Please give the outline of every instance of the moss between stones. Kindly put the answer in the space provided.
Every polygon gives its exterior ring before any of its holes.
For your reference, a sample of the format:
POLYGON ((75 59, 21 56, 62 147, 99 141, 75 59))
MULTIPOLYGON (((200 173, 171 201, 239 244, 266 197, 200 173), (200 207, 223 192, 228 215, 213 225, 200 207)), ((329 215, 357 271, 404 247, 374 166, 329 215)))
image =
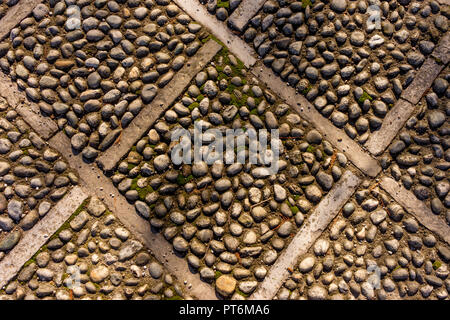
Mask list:
POLYGON ((432 265, 434 270, 436 270, 440 267, 441 267, 442 264, 441 261, 437 260, 432 264, 434 265, 432 265))
POLYGON ((217 3, 216 7, 219 8, 224 8, 229 9, 229 1, 218 0, 217 3))
POLYGON ((186 184, 192 180, 193 179, 193 175, 188 175, 190 176, 185 177, 180 173, 177 177, 177 184, 181 186, 186 184))
POLYGON ((363 102, 368 99, 368 100, 372 101, 373 99, 374 98, 367 93, 368 92, 363 91, 363 92, 362 96, 358 99, 358 103, 363 104, 361 103, 365 103, 363 102))
POLYGON ((194 110, 194 109, 199 107, 199 103, 197 102, 193 102, 193 103, 189 105, 188 109, 191 111, 194 110))
POLYGON ((306 8, 307 6, 311 6, 312 4, 311 0, 302 0, 302 8, 306 8))

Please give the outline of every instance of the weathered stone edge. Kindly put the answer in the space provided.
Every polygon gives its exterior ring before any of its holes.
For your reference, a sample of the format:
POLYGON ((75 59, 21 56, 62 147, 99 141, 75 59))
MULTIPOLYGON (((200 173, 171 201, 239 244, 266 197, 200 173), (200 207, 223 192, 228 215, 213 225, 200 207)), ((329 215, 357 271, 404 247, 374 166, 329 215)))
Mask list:
POLYGON ((415 106, 409 102, 401 98, 397 101, 395 105, 388 113, 383 121, 380 129, 372 133, 369 138, 365 145, 366 149, 372 154, 377 156, 383 153, 386 148, 388 147, 399 131, 403 127, 405 123, 414 111, 415 106))
POLYGON ((412 83, 402 93, 400 98, 386 116, 380 129, 372 133, 365 145, 368 151, 374 155, 378 155, 382 154, 392 141, 414 111, 415 107, 427 90, 431 87, 433 82, 450 60, 450 33, 447 32, 441 40, 429 58, 424 63, 417 73, 412 83))
POLYGON ((415 197, 413 193, 402 186, 402 184, 389 177, 384 176, 381 180, 380 184, 381 188, 391 195, 393 199, 401 205, 404 209, 415 217, 425 227, 439 236, 443 240, 450 245, 450 228, 442 218, 433 214, 429 207, 424 203, 415 197))
MULTIPOLYGON (((88 164, 83 161, 81 155, 76 155, 70 154, 66 158, 69 164, 80 175, 80 184, 84 191, 91 195, 95 195, 107 205, 107 206, 133 235, 146 246, 159 262, 163 264, 167 270, 176 276, 185 292, 200 299, 207 300, 217 299, 214 289, 211 285, 201 281, 198 274, 194 274, 190 271, 186 260, 177 256, 169 242, 159 233, 153 233, 149 222, 138 215, 133 205, 129 204, 125 198, 120 194, 110 180, 93 164, 88 164)), ((60 132, 49 141, 50 146, 62 153, 65 150, 70 150, 71 146, 70 141, 64 133, 60 132)))
MULTIPOLYGON (((432 53, 432 56, 444 64, 448 64, 450 61, 450 32, 447 32, 441 39, 439 42, 438 46, 436 47, 432 53)), ((446 1, 446 5, 450 5, 450 1, 448 0, 444 0, 446 1)))
POLYGON ((250 298, 252 300, 270 300, 275 296, 282 284, 289 274, 289 268, 293 268, 299 257, 308 252, 309 249, 337 215, 343 206, 353 194, 362 180, 348 169, 343 175, 341 179, 335 187, 325 196, 294 237, 287 248, 281 255, 271 268, 268 274, 262 283, 250 298))
POLYGON ((69 191, 47 214, 31 229, 23 233, 22 237, 19 242, 0 262, 0 288, 6 285, 20 270, 25 263, 48 241, 50 236, 54 234, 59 229, 84 201, 88 196, 78 185, 69 191))
POLYGON ((231 26, 242 32, 244 28, 248 23, 251 18, 258 12, 266 1, 267 0, 243 0, 238 7, 237 7, 229 18, 228 21, 231 26))
POLYGON ((0 21, 0 41, 6 38, 12 29, 20 23, 23 19, 27 17, 38 4, 42 2, 42 0, 20 0, 19 2, 8 10, 6 14, 0 21))
POLYGON ((24 119, 42 138, 47 140, 55 134, 58 130, 56 123, 48 117, 42 115, 38 105, 28 100, 24 91, 19 90, 17 83, 13 82, 8 76, 1 72, 0 73, 0 95, 7 100, 8 104, 18 112, 24 119))
POLYGON ((315 128, 323 133, 326 140, 333 144, 337 149, 344 153, 356 167, 366 174, 372 177, 377 176, 381 169, 377 161, 367 153, 354 141, 341 130, 337 128, 327 119, 323 117, 307 99, 293 88, 289 86, 285 83, 270 69, 260 63, 250 70, 256 77, 266 84, 269 89, 270 89, 291 106, 292 109, 297 112, 300 116, 313 124, 315 128))
POLYGON ((230 31, 225 23, 217 20, 213 15, 209 14, 205 7, 198 1, 190 0, 172 0, 196 21, 203 25, 205 27, 216 37, 227 46, 227 47, 236 57, 242 61, 247 68, 249 68, 255 64, 257 60, 254 50, 241 39, 230 31))
POLYGON ((436 61, 436 59, 432 57, 428 57, 425 61, 417 73, 414 79, 410 85, 402 92, 401 97, 414 105, 418 103, 426 91, 430 88, 432 84, 435 79, 443 69, 445 65, 441 62, 436 61))
POLYGON ((160 90, 154 100, 149 104, 136 116, 128 127, 122 131, 121 136, 114 144, 97 159, 98 166, 106 172, 113 170, 117 164, 126 154, 132 147, 136 143, 173 103, 189 84, 195 75, 202 70, 221 49, 223 47, 214 40, 209 40, 177 73, 175 77, 164 89, 160 90))

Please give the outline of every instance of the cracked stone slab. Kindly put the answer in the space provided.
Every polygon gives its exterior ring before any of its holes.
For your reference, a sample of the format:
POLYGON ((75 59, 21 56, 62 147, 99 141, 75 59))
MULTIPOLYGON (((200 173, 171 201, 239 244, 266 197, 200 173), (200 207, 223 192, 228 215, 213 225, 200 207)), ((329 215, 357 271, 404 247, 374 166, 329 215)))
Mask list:
POLYGON ((362 180, 350 171, 346 171, 341 180, 320 203, 309 217, 306 222, 297 233, 287 248, 270 270, 266 278, 257 290, 251 297, 252 300, 267 300, 273 298, 289 273, 289 268, 293 267, 299 256, 306 253, 310 247, 322 233, 339 212, 341 208, 352 195, 362 180))
POLYGON ((158 95, 152 103, 146 106, 126 129, 121 133, 121 137, 97 160, 100 167, 107 172, 113 169, 120 160, 136 142, 173 102, 184 90, 193 78, 220 50, 223 47, 214 40, 209 40, 185 66, 177 73, 177 77, 162 91, 158 95))
POLYGON ((383 177, 381 180, 380 186, 387 192, 401 205, 409 212, 417 218, 421 224, 442 238, 446 242, 450 245, 450 226, 447 225, 444 220, 434 215, 430 209, 421 201, 416 198, 413 193, 404 188, 401 184, 397 182, 393 179, 388 177, 383 177))
POLYGON ((0 30, 0 41, 7 37, 11 30, 32 12, 32 11, 38 4, 42 2, 42 0, 20 0, 16 5, 9 9, 4 17, 0 20, 0 24, 2 27, 0 30))
POLYGON ((395 105, 389 112, 385 118, 382 125, 380 129, 374 132, 370 137, 365 146, 373 155, 380 155, 386 149, 397 134, 399 130, 403 127, 405 123, 414 111, 415 106, 409 102, 403 99, 399 99, 395 105))
POLYGON ((229 31, 225 23, 219 21, 207 12, 206 8, 196 1, 188 0, 173 0, 179 6, 196 21, 203 25, 205 27, 230 49, 230 51, 234 54, 243 62, 246 67, 252 67, 257 61, 253 49, 248 46, 243 40, 229 31))
POLYGON ((289 86, 273 73, 273 71, 262 65, 257 65, 250 71, 286 102, 301 116, 312 123, 334 146, 344 153, 352 162, 355 166, 369 176, 374 177, 381 171, 381 167, 378 165, 377 161, 368 154, 354 141, 350 138, 342 131, 337 128, 328 120, 321 115, 308 100, 293 88, 289 86))
POLYGON ((37 251, 41 247, 48 241, 49 237, 57 231, 60 227, 73 213, 82 203, 88 196, 80 187, 74 187, 70 192, 51 209, 44 218, 39 221, 32 229, 24 233, 20 241, 0 262, 0 287, 6 285, 17 273, 21 268, 37 251))
MULTIPOLYGON (((135 209, 125 198, 118 193, 110 180, 94 165, 85 163, 80 156, 71 155, 67 157, 70 166, 77 171, 80 177, 80 184, 88 193, 97 195, 119 219, 136 237, 140 241, 145 244, 155 257, 173 274, 179 279, 184 280, 183 287, 185 291, 199 299, 216 299, 214 291, 211 287, 200 281, 199 274, 193 274, 189 269, 187 263, 176 255, 168 242, 159 234, 153 233, 149 223, 142 218, 135 214, 135 209)), ((58 150, 70 150, 71 146, 69 140, 61 131, 48 142, 51 146, 58 150)))
POLYGON ((267 0, 244 0, 233 13, 230 17, 228 21, 233 27, 242 32, 245 27, 248 23, 251 18, 257 13, 267 0))
POLYGON ((445 65, 438 63, 434 58, 428 58, 421 67, 417 73, 412 83, 402 92, 401 97, 414 105, 418 103, 423 95, 430 87, 435 79, 443 69, 445 65))

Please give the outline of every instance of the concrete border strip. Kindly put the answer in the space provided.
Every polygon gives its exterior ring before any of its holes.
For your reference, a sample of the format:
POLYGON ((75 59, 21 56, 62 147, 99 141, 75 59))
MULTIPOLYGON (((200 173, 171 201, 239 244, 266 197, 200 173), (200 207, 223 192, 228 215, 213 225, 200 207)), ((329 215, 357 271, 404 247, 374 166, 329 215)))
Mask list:
POLYGON ((206 10, 207 9, 196 0, 172 0, 196 21, 203 25, 205 27, 216 37, 227 46, 227 47, 236 57, 242 61, 247 68, 253 66, 257 61, 256 55, 253 49, 249 46, 241 39, 232 33, 228 28, 226 24, 218 20, 206 10))
POLYGON ((393 197, 395 201, 399 203, 408 212, 417 218, 420 223, 428 229, 436 234, 444 240, 448 244, 450 244, 450 228, 442 218, 433 214, 429 207, 422 201, 416 198, 414 194, 405 188, 400 183, 389 177, 384 176, 381 180, 380 186, 393 197))
POLYGON ((393 108, 388 113, 383 121, 380 129, 372 133, 369 138, 365 145, 368 151, 377 156, 383 153, 398 133, 412 114, 414 112, 415 106, 409 102, 403 99, 399 99, 393 108))
POLYGON ((214 40, 209 40, 177 73, 175 79, 170 82, 164 89, 160 91, 152 102, 144 107, 127 128, 122 131, 121 138, 116 140, 116 142, 97 159, 98 166, 107 172, 114 169, 117 164, 129 151, 132 147, 148 130, 161 116, 163 112, 170 107, 178 96, 182 94, 196 74, 202 70, 223 47, 214 40))
MULTIPOLYGON (((129 204, 127 200, 121 195, 109 179, 93 164, 88 164, 83 161, 81 156, 71 154, 65 157, 70 166, 77 172, 80 177, 80 185, 89 195, 95 195, 107 205, 107 206, 134 236, 146 246, 151 252, 170 272, 176 276, 187 293, 201 299, 208 300, 217 299, 213 286, 201 281, 198 274, 193 274, 189 269, 187 261, 177 256, 173 249, 171 244, 159 233, 154 233, 151 229, 150 223, 138 215, 133 205, 129 204)), ((62 153, 66 152, 71 149, 70 139, 62 132, 58 132, 49 142, 50 146, 62 153)))
POLYGON ((341 179, 335 187, 325 196, 294 237, 286 249, 271 268, 267 276, 255 292, 250 298, 252 300, 267 300, 271 299, 275 296, 282 284, 289 274, 288 268, 293 268, 295 264, 300 256, 307 253, 309 249, 337 215, 343 206, 354 193, 362 180, 348 169, 343 175, 341 179))
POLYGON ((35 131, 44 139, 48 139, 54 135, 58 130, 58 128, 54 121, 47 117, 41 114, 39 106, 35 103, 29 102, 25 95, 24 91, 19 90, 18 86, 11 79, 1 72, 0 73, 0 95, 6 99, 11 107, 15 109, 33 129, 35 131))
POLYGON ((15 277, 22 267, 49 239, 71 216, 78 208, 88 196, 78 185, 69 191, 47 214, 31 229, 25 232, 19 242, 0 262, 0 288, 6 285, 9 281, 15 277))
POLYGON ((42 0, 20 0, 19 2, 8 10, 6 14, 0 21, 0 27, 1 25, 0 34, 0 41, 6 38, 12 29, 18 25, 21 21, 29 15, 38 4, 42 2, 42 0))
POLYGON ((326 139, 332 143, 337 149, 344 153, 356 167, 366 174, 372 177, 377 176, 381 169, 377 161, 366 152, 342 130, 337 128, 327 119, 323 117, 307 99, 293 88, 284 83, 281 78, 274 74, 272 70, 262 65, 256 65, 251 71, 255 76, 263 82, 276 94, 291 106, 299 115, 313 124, 315 128, 323 133, 326 139))
MULTIPOLYGON (((438 45, 433 51, 431 55, 435 58, 440 60, 442 63, 446 65, 450 62, 450 32, 447 32, 440 40, 438 45)), ((450 0, 446 0, 446 5, 450 5, 450 0)))
POLYGON ((249 20, 253 18, 256 14, 262 7, 267 0, 243 0, 238 7, 237 7, 227 21, 231 24, 231 26, 242 32, 246 25, 248 24, 249 20))
POLYGON ((414 105, 418 103, 424 94, 431 86, 436 77, 438 76, 445 66, 445 65, 436 61, 435 58, 429 57, 425 61, 417 73, 417 74, 411 84, 402 92, 401 97, 414 105))

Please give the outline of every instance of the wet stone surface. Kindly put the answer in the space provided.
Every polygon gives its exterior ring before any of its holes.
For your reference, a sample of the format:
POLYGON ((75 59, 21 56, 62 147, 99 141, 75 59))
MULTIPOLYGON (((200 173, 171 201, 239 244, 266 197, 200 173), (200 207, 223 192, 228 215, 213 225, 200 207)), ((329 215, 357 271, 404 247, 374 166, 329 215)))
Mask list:
POLYGON ((165 299, 170 300, 177 300, 186 298, 177 282, 151 254, 146 251, 142 243, 134 239, 133 235, 121 225, 117 218, 96 197, 87 200, 61 228, 49 240, 21 270, 16 277, 0 291, 0 299, 33 300, 39 299, 74 300, 81 299, 136 300, 140 299, 153 300, 165 299))
POLYGON ((268 0, 258 14, 252 18, 242 37, 252 46, 261 58, 264 64, 270 67, 285 81, 304 95, 324 117, 328 118, 336 127, 342 129, 352 138, 364 145, 372 132, 380 128, 384 117, 397 101, 401 93, 412 81, 418 69, 433 50, 439 40, 448 29, 449 6, 440 5, 435 1, 383 1, 379 6, 373 1, 337 0, 328 2, 316 1, 282 1, 268 0))
POLYGON ((307 254, 301 257, 276 295, 277 299, 403 299, 447 299, 450 291, 449 267, 450 250, 447 245, 427 230, 413 217, 375 185, 370 185, 370 181, 365 181, 349 202, 344 206, 342 211, 315 243, 307 254))
POLYGON ((450 165, 450 99, 450 90, 448 84, 450 80, 450 69, 446 68, 435 80, 431 88, 424 96, 417 107, 417 112, 407 121, 406 125, 389 147, 388 152, 381 159, 381 164, 386 168, 388 173, 398 181, 401 181, 404 187, 413 192, 416 197, 429 205, 433 213, 442 216, 450 225, 450 179, 449 171, 450 165))
POLYGON ((71 139, 73 149, 87 160, 94 160, 99 153, 108 149, 144 106, 152 101, 158 92, 167 85, 186 62, 202 45, 200 38, 204 36, 204 30, 179 8, 168 0, 123 1, 84 1, 80 3, 81 10, 75 11, 63 1, 53 1, 33 10, 32 14, 12 30, 8 40, 0 44, 0 68, 18 83, 20 89, 24 89, 29 99, 38 103, 43 113, 54 118, 60 127, 71 139))
POLYGON ((0 259, 17 244, 23 232, 30 229, 51 210, 54 205, 67 193, 70 187, 78 183, 78 176, 69 169, 67 163, 58 152, 48 147, 46 142, 41 139, 8 104, 4 99, 0 97, 0 259))
MULTIPOLYGON (((217 280, 216 289, 223 297, 242 298, 248 297, 265 277, 268 270, 315 207, 340 178, 344 170, 350 167, 345 156, 332 148, 331 144, 267 90, 248 77, 242 64, 224 50, 201 72, 197 74, 186 92, 132 149, 111 178, 118 189, 135 206, 137 213, 149 220, 151 225, 162 233, 178 252, 184 255, 191 267, 199 272, 202 280, 211 283, 217 280), (203 131, 209 128, 221 130, 241 128, 244 137, 252 129, 279 129, 279 141, 282 145, 277 174, 271 174, 261 161, 253 165, 246 160, 246 164, 225 164, 219 161, 209 164, 203 162, 175 165, 170 159, 175 143, 171 142, 171 135, 175 128, 185 128, 193 132, 195 121, 202 121, 203 131)), ((244 148, 231 150, 231 154, 249 153, 248 140, 244 148)), ((212 154, 205 142, 201 153, 208 155, 212 154)), ((207 131, 204 138, 208 141, 207 131)))

